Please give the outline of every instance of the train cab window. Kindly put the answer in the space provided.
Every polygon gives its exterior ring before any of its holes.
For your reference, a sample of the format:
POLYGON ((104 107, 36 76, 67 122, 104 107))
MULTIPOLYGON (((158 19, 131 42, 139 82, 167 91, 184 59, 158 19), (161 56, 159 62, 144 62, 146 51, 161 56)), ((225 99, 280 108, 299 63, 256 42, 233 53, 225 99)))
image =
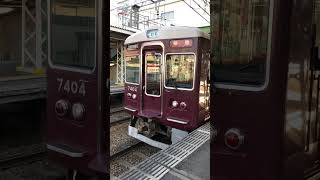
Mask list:
POLYGON ((160 94, 160 90, 161 72, 161 54, 157 53, 152 54, 150 53, 151 54, 146 54, 146 80, 146 94, 148 95, 152 95, 159 96, 160 94))
POLYGON ((215 0, 214 6, 220 6, 216 12, 218 18, 214 18, 216 27, 213 30, 213 40, 214 68, 214 80, 217 84, 221 84, 247 86, 263 86, 266 80, 266 72, 268 45, 269 23, 269 8, 270 0, 244 0, 240 1, 228 0, 215 0))
POLYGON ((195 68, 195 55, 191 54, 168 54, 166 57, 166 66, 165 68, 166 72, 165 87, 170 88, 172 88, 193 89, 194 72, 195 68))
POLYGON ((125 59, 125 70, 126 76, 125 74, 126 83, 127 83, 139 84, 139 79, 140 63, 139 56, 137 55, 133 56, 127 56, 125 59))
POLYGON ((53 65, 57 65, 67 67, 74 67, 84 69, 93 69, 95 65, 95 40, 96 18, 95 1, 89 0, 74 1, 64 0, 52 0, 51 4, 52 8, 51 26, 51 61, 53 65))

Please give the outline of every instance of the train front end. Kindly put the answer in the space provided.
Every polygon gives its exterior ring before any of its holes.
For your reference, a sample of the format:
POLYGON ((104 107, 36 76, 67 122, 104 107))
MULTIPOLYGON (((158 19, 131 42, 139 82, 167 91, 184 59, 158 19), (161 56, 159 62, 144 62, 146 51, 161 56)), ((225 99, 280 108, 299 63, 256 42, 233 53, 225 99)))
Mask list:
POLYGON ((131 123, 129 127, 129 135, 134 137, 154 146, 164 149, 168 146, 163 143, 153 141, 150 138, 158 134, 171 138, 171 142, 175 142, 183 137, 190 131, 197 127, 209 118, 209 85, 208 81, 209 71, 209 41, 205 35, 196 28, 176 27, 165 27, 167 28, 151 29, 137 33, 126 39, 125 64, 126 68, 125 77, 125 108, 132 116, 131 123), (203 69, 201 72, 201 65, 203 69))
POLYGON ((106 132, 108 132, 108 127, 103 116, 105 107, 104 96, 106 89, 106 79, 104 67, 108 67, 101 64, 102 60, 102 39, 97 37, 102 37, 102 9, 104 6, 103 1, 98 0, 88 1, 71 2, 67 0, 52 0, 50 4, 51 8, 50 29, 49 27, 50 36, 49 65, 47 73, 47 80, 48 84, 47 93, 47 148, 49 152, 49 156, 51 160, 70 170, 71 177, 75 177, 75 174, 89 176, 107 177, 108 162, 107 164, 106 132))
MULTIPOLYGON (((303 169, 303 157, 293 148, 287 150, 289 142, 285 140, 287 128, 286 123, 286 98, 287 78, 291 77, 288 73, 288 66, 297 64, 288 64, 290 43, 288 30, 292 27, 288 26, 289 16, 292 9, 290 1, 279 1, 271 0, 255 1, 211 0, 211 26, 212 32, 211 37, 212 47, 212 72, 214 89, 212 97, 214 118, 213 123, 216 134, 211 147, 211 157, 214 169, 212 178, 218 180, 229 180, 244 179, 248 180, 304 179, 299 174, 303 169), (292 178, 287 178, 285 173, 289 174, 292 178), (287 156, 290 152, 293 156, 287 156)), ((296 138, 293 142, 295 149, 300 146, 297 142, 302 134, 298 131, 293 131, 296 138)), ((307 3, 302 1, 295 12, 300 20, 304 15, 299 14, 298 8, 304 8, 307 3)), ((295 40, 307 35, 301 32, 293 35, 295 40)), ((299 103, 293 103, 295 108, 299 107, 299 103)), ((295 123, 300 123, 297 117, 295 123)), ((296 24, 300 28, 302 24, 296 24)))

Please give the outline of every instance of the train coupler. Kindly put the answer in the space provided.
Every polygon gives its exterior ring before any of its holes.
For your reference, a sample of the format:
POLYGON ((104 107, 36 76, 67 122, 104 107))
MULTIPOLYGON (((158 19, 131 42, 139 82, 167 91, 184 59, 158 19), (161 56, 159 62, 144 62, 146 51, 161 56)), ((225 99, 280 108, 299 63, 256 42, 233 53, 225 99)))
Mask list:
POLYGON ((128 135, 137 139, 141 141, 154 147, 156 147, 160 149, 167 149, 165 148, 169 147, 169 145, 152 139, 143 135, 138 133, 138 129, 134 127, 130 126, 128 126, 128 135))

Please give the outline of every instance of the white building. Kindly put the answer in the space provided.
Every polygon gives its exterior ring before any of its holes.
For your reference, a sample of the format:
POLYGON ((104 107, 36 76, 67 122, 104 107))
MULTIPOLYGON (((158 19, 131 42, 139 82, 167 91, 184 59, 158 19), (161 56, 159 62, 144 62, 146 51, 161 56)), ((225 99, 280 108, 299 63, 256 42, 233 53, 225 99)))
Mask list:
POLYGON ((149 27, 156 26, 183 26, 198 27, 209 26, 210 14, 209 0, 111 0, 110 13, 111 14, 110 18, 111 25, 123 28, 130 29, 132 28, 141 30, 149 27))

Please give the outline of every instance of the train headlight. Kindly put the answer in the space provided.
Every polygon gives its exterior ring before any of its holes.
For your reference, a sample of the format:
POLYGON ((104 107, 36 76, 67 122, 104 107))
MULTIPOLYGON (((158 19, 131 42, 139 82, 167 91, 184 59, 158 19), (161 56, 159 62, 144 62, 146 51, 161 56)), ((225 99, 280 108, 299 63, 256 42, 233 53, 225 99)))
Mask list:
POLYGON ((172 101, 172 107, 176 108, 177 106, 178 108, 179 103, 176 101, 172 101))
POLYGON ((77 120, 81 120, 83 118, 85 111, 84 105, 80 103, 76 103, 74 104, 73 104, 72 108, 72 112, 73 118, 77 120))
POLYGON ((66 116, 69 110, 69 103, 65 100, 61 99, 57 101, 55 105, 55 113, 59 116, 61 117, 66 116))
POLYGON ((190 47, 190 46, 192 42, 191 40, 185 40, 184 43, 185 46, 190 47))
POLYGON ((132 94, 132 99, 136 99, 137 97, 137 95, 136 94, 132 94))
POLYGON ((186 103, 185 102, 181 102, 180 105, 181 108, 184 109, 187 107, 186 103))
POLYGON ((244 142, 244 136, 239 129, 233 128, 231 129, 229 129, 225 134, 225 145, 231 149, 235 150, 239 148, 244 142))
POLYGON ((128 98, 132 97, 132 94, 131 93, 127 93, 127 97, 130 97, 128 98))

